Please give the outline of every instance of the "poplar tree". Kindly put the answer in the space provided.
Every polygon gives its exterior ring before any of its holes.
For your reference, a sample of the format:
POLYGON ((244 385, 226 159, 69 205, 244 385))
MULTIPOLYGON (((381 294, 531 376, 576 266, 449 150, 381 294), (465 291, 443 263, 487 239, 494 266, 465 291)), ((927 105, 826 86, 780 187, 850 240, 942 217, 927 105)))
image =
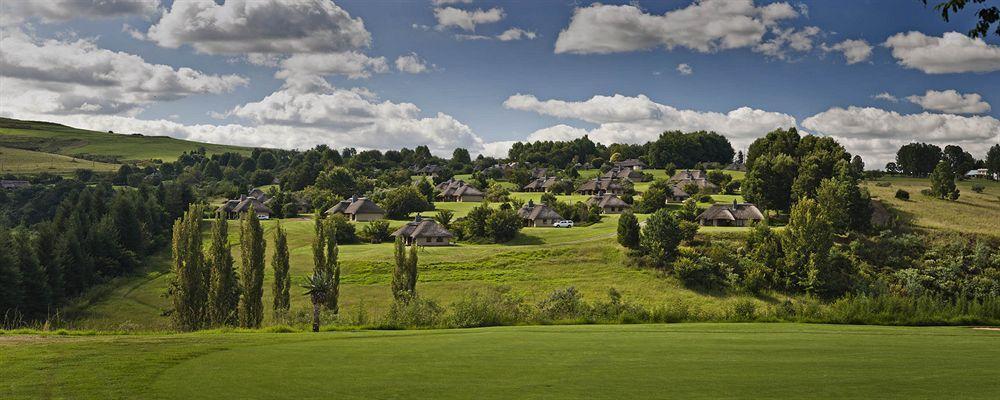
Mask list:
POLYGON ((391 288, 396 301, 406 302, 416 296, 415 290, 417 275, 417 259, 416 246, 411 246, 408 257, 405 243, 402 237, 398 236, 395 243, 395 268, 393 274, 392 284, 391 288))
POLYGON ((219 325, 236 325, 236 310, 238 306, 240 292, 234 267, 234 262, 228 242, 228 221, 220 215, 213 222, 210 252, 210 264, 209 311, 209 318, 212 324, 219 325))
POLYGON ((257 218, 255 210, 251 207, 244 215, 241 224, 241 275, 240 279, 241 293, 239 304, 239 318, 240 326, 246 328, 256 328, 261 325, 263 317, 263 304, 262 300, 263 292, 264 260, 265 246, 261 224, 257 218))
POLYGON ((331 283, 330 290, 326 297, 325 302, 327 309, 332 310, 335 314, 339 312, 339 307, 338 303, 339 299, 340 269, 339 260, 339 250, 336 239, 337 233, 337 229, 332 220, 328 220, 324 227, 325 247, 325 272, 331 279, 331 283))
POLYGON ((202 207, 198 205, 192 205, 186 213, 174 223, 172 247, 173 259, 173 270, 176 277, 171 289, 174 309, 172 313, 175 326, 182 330, 196 330, 203 326, 206 319, 207 287, 205 266, 200 229, 202 207))
POLYGON ((289 253, 286 232, 281 228, 280 222, 276 222, 274 235, 275 251, 272 261, 272 267, 274 271, 273 296, 273 310, 276 316, 288 311, 290 307, 289 290, 290 286, 289 265, 289 253))
POLYGON ((323 221, 319 212, 316 212, 314 220, 314 237, 312 245, 314 268, 314 274, 325 271, 326 269, 325 247, 326 243, 324 236, 324 232, 323 221))

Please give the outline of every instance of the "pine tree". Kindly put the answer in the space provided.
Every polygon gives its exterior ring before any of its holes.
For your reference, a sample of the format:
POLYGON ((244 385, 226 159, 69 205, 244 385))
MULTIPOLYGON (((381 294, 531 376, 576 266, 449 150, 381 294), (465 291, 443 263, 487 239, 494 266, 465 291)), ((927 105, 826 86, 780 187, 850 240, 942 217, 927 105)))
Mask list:
POLYGON ((288 311, 290 307, 289 290, 290 286, 289 265, 289 255, 286 232, 281 228, 280 222, 276 222, 274 235, 275 251, 272 260, 272 267, 274 271, 273 296, 273 309, 276 316, 288 311))
POLYGON ((206 323, 206 308, 208 296, 208 285, 206 279, 207 274, 202 249, 200 226, 202 218, 202 206, 192 205, 186 213, 174 223, 172 248, 173 254, 173 268, 175 279, 172 289, 174 323, 177 328, 183 330, 195 330, 201 328, 206 323))
POLYGON ((952 171, 948 162, 944 160, 939 162, 930 175, 931 186, 931 190, 934 195, 942 199, 948 198, 956 193, 954 196, 957 200, 957 193, 955 181, 955 175, 952 171))
POLYGON ((256 328, 261 325, 263 317, 263 305, 262 301, 263 291, 264 259, 265 245, 261 223, 257 218, 255 210, 251 207, 244 215, 241 224, 241 243, 242 265, 240 283, 242 288, 239 306, 239 318, 241 327, 250 328, 256 328))
POLYGON ((319 212, 317 212, 314 221, 314 237, 312 245, 314 264, 314 274, 316 273, 325 271, 327 265, 325 257, 325 249, 326 241, 324 237, 324 230, 323 221, 319 212))
POLYGON ((214 325, 235 325, 237 321, 236 312, 238 306, 240 291, 234 266, 234 262, 228 242, 228 221, 219 215, 213 222, 211 243, 209 251, 210 257, 210 282, 208 299, 209 307, 209 320, 214 325))
POLYGON ((417 260, 416 245, 411 246, 408 257, 405 242, 400 235, 396 240, 395 245, 395 261, 396 265, 393 274, 392 284, 391 288, 396 301, 406 302, 416 296, 415 290, 417 275, 417 260))
POLYGON ((339 312, 339 307, 338 303, 339 299, 340 269, 339 260, 339 250, 336 239, 337 235, 337 228, 332 219, 327 221, 327 223, 324 228, 325 246, 326 250, 325 257, 325 273, 331 277, 332 283, 329 292, 326 297, 325 302, 327 309, 332 310, 335 314, 339 312))
POLYGON ((0 319, 5 320, 14 316, 23 301, 23 291, 21 287, 22 280, 19 268, 15 262, 12 252, 12 247, 10 242, 11 238, 8 230, 0 230, 0 319))
POLYGON ((618 237, 618 242, 623 246, 630 249, 638 249, 640 244, 640 227, 637 219, 632 212, 625 212, 620 217, 617 231, 618 237))

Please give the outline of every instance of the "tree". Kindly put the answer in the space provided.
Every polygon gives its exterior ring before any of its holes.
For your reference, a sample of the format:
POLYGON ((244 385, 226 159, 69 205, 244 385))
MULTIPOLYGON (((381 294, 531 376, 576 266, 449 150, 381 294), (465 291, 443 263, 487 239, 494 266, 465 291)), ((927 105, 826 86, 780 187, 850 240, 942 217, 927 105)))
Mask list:
POLYGON ((440 224, 447 229, 450 229, 452 221, 454 216, 454 212, 452 210, 442 209, 437 211, 437 213, 434 217, 435 221, 440 224))
POLYGON ((418 191, 423 195, 425 200, 429 203, 433 203, 435 196, 435 189, 428 179, 420 179, 416 186, 418 191))
POLYGON ((853 171, 857 176, 861 176, 865 170, 865 164, 862 159, 859 155, 855 155, 851 161, 851 166, 853 171))
POLYGON ((401 236, 396 238, 395 247, 395 267, 393 274, 391 287, 393 295, 396 301, 407 302, 416 296, 416 292, 415 288, 417 279, 417 260, 416 245, 410 246, 409 255, 407 255, 406 244, 401 236))
POLYGON ((822 268, 825 264, 830 250, 833 245, 833 227, 818 202, 810 198, 802 198, 792 207, 788 223, 783 233, 782 242, 782 248, 784 252, 784 268, 781 274, 787 289, 807 289, 808 279, 811 270, 822 268))
POLYGON ((339 251, 337 237, 338 226, 334 224, 333 218, 327 220, 327 223, 324 227, 324 237, 326 241, 325 248, 325 260, 326 264, 324 269, 325 273, 331 277, 332 283, 330 290, 326 298, 326 307, 334 313, 339 313, 339 288, 341 271, 339 261, 339 251))
POLYGON ((175 221, 173 228, 173 240, 172 244, 174 281, 171 288, 173 311, 172 315, 175 326, 182 330, 195 330, 200 328, 204 325, 207 299, 207 282, 208 272, 204 265, 200 227, 202 216, 202 207, 194 204, 181 218, 175 221))
POLYGON ((896 160, 896 164, 901 173, 913 176, 927 176, 935 167, 940 160, 942 155, 941 149, 935 145, 923 143, 910 143, 903 146, 897 151, 896 160))
POLYGON ((830 222, 835 232, 839 234, 843 234, 850 230, 857 231, 866 231, 870 225, 871 214, 870 203, 870 197, 867 192, 859 187, 855 181, 848 179, 824 179, 817 192, 816 200, 820 205, 822 211, 830 222))
POLYGON ((988 175, 990 175, 991 179, 995 179, 994 177, 1000 175, 1000 144, 994 144, 988 151, 987 156, 985 162, 985 167, 987 170, 988 175))
POLYGON ((239 314, 240 326, 246 328, 256 328, 260 326, 263 318, 263 282, 265 266, 264 257, 266 244, 263 237, 263 230, 252 206, 245 214, 241 222, 241 258, 242 264, 240 281, 241 289, 241 295, 239 305, 239 314))
POLYGON ((791 194, 792 186, 797 174, 795 161, 788 154, 779 154, 774 156, 768 155, 763 155, 756 157, 747 174, 742 186, 742 193, 745 198, 765 210, 787 210, 791 203, 791 194))
MULTIPOLYGON (((976 26, 972 29, 968 31, 967 35, 973 38, 986 38, 989 34, 992 25, 1000 20, 1000 9, 996 6, 984 6, 975 13, 978 18, 976 26)), ((950 20, 950 13, 957 13, 972 3, 979 4, 983 4, 987 0, 948 0, 937 3, 933 8, 941 13, 941 17, 948 23, 950 20)), ((1000 24, 993 33, 1000 35, 1000 24)), ((928 5, 928 0, 923 0, 924 5, 928 5)))
POLYGON ((683 234, 680 229, 678 222, 668 210, 664 209, 660 209, 655 212, 646 220, 646 224, 641 231, 640 243, 644 251, 653 258, 654 263, 662 266, 668 264, 676 255, 676 250, 683 238, 683 234))
POLYGON ((522 225, 522 220, 514 210, 501 208, 493 211, 486 221, 486 232, 488 237, 495 243, 503 243, 511 240, 516 236, 522 225))
POLYGON ((2 229, 0 232, 0 314, 5 316, 9 315, 18 309, 23 302, 23 291, 21 287, 22 281, 20 271, 13 258, 10 234, 10 230, 2 229))
POLYGON ((310 296, 313 307, 312 332, 319 332, 320 322, 320 306, 326 303, 326 295, 330 292, 333 285, 333 281, 331 277, 325 274, 321 271, 314 271, 313 275, 301 286, 306 289, 305 295, 310 296))
POLYGON ((276 315, 281 315, 289 310, 290 306, 289 290, 290 288, 289 263, 289 253, 286 232, 281 228, 280 221, 275 224, 274 236, 275 250, 272 260, 272 264, 274 279, 272 290, 273 300, 273 310, 276 315))
POLYGON ((675 217, 681 220, 694 222, 698 215, 697 200, 693 198, 689 198, 683 202, 681 208, 674 212, 675 217))
POLYGON ((632 212, 626 211, 619 219, 617 234, 618 242, 623 246, 630 249, 638 249, 640 246, 640 228, 638 220, 632 212))
POLYGON ((228 242, 228 221, 219 215, 213 223, 209 253, 210 280, 208 300, 209 304, 209 319, 212 324, 219 325, 235 325, 237 321, 236 312, 239 302, 240 290, 234 267, 234 262, 228 242))
POLYGON ((413 186, 402 186, 386 192, 380 205, 385 209, 388 217, 396 219, 405 218, 411 213, 432 210, 433 206, 427 202, 426 198, 413 186))
POLYGON ((955 175, 960 176, 975 168, 976 161, 972 155, 962 149, 962 147, 955 145, 946 145, 942 154, 942 159, 949 163, 952 171, 955 175))
POLYGON ((468 150, 464 148, 457 148, 453 150, 452 158, 452 162, 456 162, 463 165, 469 165, 472 163, 470 155, 468 150))
POLYGON ((29 230, 19 228, 14 231, 10 242, 13 259, 18 268, 21 281, 21 289, 23 293, 23 302, 19 308, 21 312, 30 318, 45 316, 51 305, 51 292, 46 274, 35 251, 35 245, 29 230))
POLYGON ((946 160, 942 160, 936 166, 930 176, 932 194, 937 197, 942 199, 954 197, 952 200, 957 199, 958 190, 956 189, 955 176, 949 164, 946 160))
POLYGON ((336 196, 340 198, 346 198, 356 194, 359 190, 357 181, 351 171, 343 167, 336 167, 323 171, 319 173, 315 180, 315 187, 332 192, 336 196))

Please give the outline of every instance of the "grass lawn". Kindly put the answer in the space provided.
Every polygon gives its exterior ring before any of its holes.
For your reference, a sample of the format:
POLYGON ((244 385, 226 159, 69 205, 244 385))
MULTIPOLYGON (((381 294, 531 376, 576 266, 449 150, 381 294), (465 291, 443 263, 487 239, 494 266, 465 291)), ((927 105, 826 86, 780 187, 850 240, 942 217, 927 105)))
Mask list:
POLYGON ((865 185, 873 196, 878 198, 892 206, 911 219, 913 225, 920 228, 1000 236, 1000 228, 997 223, 1000 219, 1000 182, 978 179, 957 182, 961 197, 956 201, 942 200, 923 195, 919 191, 931 186, 928 178, 886 177, 876 181, 866 181, 865 185), (909 191, 910 199, 905 201, 895 198, 895 194, 898 189, 909 191), (976 193, 971 190, 973 184, 981 184, 986 187, 983 193, 976 193), (888 182, 891 186, 877 186, 876 182, 888 182))
POLYGON ((71 156, 85 154, 107 156, 116 156, 123 160, 143 160, 160 159, 166 161, 176 160, 183 152, 195 150, 203 146, 209 154, 231 151, 249 154, 251 148, 203 143, 181 140, 163 136, 153 136, 159 132, 137 132, 148 136, 132 136, 133 132, 121 132, 114 134, 73 128, 52 123, 26 121, 4 118, 0 118, 0 145, 43 152, 71 156))
POLYGON ((0 335, 0 397, 7 399, 75 398, 80 399, 151 398, 164 399, 238 398, 243 399, 301 398, 608 398, 788 398, 889 399, 937 398, 994 399, 1000 390, 1000 333, 959 327, 932 328, 782 324, 672 324, 508 327, 453 330, 297 333, 209 333, 120 336, 54 336, 0 335))
POLYGON ((6 173, 23 174, 35 174, 44 172, 61 175, 69 174, 78 169, 88 169, 98 172, 116 171, 120 166, 112 164, 79 159, 62 155, 14 148, 0 147, 0 174, 6 173))

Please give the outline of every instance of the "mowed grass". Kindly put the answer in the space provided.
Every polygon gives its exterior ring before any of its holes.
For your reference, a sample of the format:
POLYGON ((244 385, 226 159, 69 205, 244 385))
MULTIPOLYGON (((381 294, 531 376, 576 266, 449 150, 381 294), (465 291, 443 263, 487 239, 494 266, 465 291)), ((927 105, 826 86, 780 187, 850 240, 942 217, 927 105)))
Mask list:
POLYGON ((46 336, 0 335, 0 397, 7 399, 108 399, 131 398, 184 399, 230 398, 249 399, 298 398, 426 398, 430 399, 561 398, 620 399, 624 398, 885 399, 943 398, 995 399, 1000 390, 1000 333, 957 327, 896 327, 783 324, 672 324, 644 325, 549 326, 413 331, 373 331, 271 334, 267 333, 209 333, 120 336, 46 336))
POLYGON ((923 195, 919 191, 930 187, 930 180, 925 178, 886 177, 876 181, 866 181, 865 185, 873 196, 892 206, 911 219, 911 223, 919 228, 956 232, 982 234, 1000 236, 1000 182, 979 179, 960 181, 956 184, 960 190, 960 198, 956 201, 943 200, 923 195), (894 197, 898 189, 906 190, 910 196, 909 200, 901 200, 894 197), (974 193, 971 187, 975 184, 983 185, 986 189, 981 193, 974 193), (891 186, 879 187, 876 182, 888 182, 891 186))
POLYGON ((52 123, 25 121, 0 117, 0 145, 42 152, 73 156, 84 154, 117 157, 122 161, 159 159, 166 161, 176 160, 183 152, 191 152, 203 146, 209 154, 228 152, 236 152, 248 154, 252 149, 244 147, 203 143, 176 139, 164 136, 157 136, 160 132, 126 132, 108 133, 79 129, 52 123), (140 133, 146 136, 133 136, 132 133, 140 133))
POLYGON ((26 174, 49 173, 62 175, 71 173, 78 169, 88 169, 99 172, 115 171, 120 167, 118 165, 79 159, 62 155, 20 149, 16 148, 0 147, 0 173, 26 174))

